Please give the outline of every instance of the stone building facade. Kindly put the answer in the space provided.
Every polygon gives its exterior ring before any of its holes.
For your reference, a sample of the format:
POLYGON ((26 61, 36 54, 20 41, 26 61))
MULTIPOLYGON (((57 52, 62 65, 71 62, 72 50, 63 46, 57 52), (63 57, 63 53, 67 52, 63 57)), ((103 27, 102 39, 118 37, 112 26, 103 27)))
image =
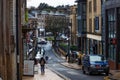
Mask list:
POLYGON ((71 30, 71 45, 77 45, 77 18, 76 20, 77 12, 77 7, 78 6, 75 5, 71 6, 70 11, 71 11, 70 16, 70 23, 71 25, 70 24, 71 30))
POLYGON ((87 45, 88 43, 87 48, 87 53, 90 54, 103 54, 102 40, 101 37, 102 37, 101 32, 101 27, 102 29, 101 24, 101 0, 87 0, 87 45))
POLYGON ((24 9, 25 5, 25 0, 0 0, 0 77, 4 80, 21 80, 22 78, 22 44, 21 46, 22 41, 21 26, 21 22, 24 17, 22 19, 21 16, 23 16, 22 13, 21 9, 24 9))

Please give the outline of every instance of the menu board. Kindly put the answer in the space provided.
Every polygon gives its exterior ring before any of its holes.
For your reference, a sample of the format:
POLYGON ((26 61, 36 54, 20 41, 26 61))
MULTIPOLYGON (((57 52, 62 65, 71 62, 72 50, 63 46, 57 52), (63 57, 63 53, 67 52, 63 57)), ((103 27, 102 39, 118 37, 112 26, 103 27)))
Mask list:
POLYGON ((34 74, 34 61, 32 60, 24 60, 24 75, 28 75, 33 76, 34 74))

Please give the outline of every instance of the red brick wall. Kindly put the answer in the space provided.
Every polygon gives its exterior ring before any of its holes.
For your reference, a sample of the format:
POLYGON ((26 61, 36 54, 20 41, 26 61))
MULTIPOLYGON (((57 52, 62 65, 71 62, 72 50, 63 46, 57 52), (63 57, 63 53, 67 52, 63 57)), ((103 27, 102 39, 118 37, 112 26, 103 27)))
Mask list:
POLYGON ((109 60, 110 69, 115 70, 115 62, 111 60, 109 60))
POLYGON ((120 63, 119 65, 119 71, 120 69, 120 63))
MULTIPOLYGON (((116 65, 114 61, 113 60, 109 60, 110 69, 115 70, 116 70, 116 65)), ((118 66, 118 67, 120 71, 120 63, 118 66)))

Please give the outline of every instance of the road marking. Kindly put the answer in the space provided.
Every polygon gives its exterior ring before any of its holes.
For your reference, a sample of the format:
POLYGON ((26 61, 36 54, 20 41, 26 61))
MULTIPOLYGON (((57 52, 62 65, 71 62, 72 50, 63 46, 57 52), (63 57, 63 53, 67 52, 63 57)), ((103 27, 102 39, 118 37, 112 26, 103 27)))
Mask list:
POLYGON ((79 75, 79 73, 71 71, 67 71, 67 73, 74 75, 79 75))

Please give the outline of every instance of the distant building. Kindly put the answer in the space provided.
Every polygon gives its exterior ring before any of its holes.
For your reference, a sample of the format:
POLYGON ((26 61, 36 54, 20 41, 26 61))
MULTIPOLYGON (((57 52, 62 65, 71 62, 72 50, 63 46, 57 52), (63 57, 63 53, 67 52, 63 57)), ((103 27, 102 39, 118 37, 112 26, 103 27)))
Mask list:
POLYGON ((76 17, 77 21, 77 37, 78 39, 77 44, 79 51, 83 52, 81 53, 86 53, 87 50, 86 49, 87 44, 86 43, 86 37, 87 27, 86 23, 87 24, 86 18, 87 10, 87 0, 76 0, 77 4, 77 19, 76 17))
MULTIPOLYGON (((69 18, 68 18, 66 14, 61 13, 58 11, 55 12, 51 11, 50 12, 44 11, 40 12, 42 13, 38 13, 38 27, 43 29, 47 29, 45 31, 50 27, 58 28, 58 29, 61 27, 65 27, 63 28, 68 27, 69 18)), ((57 30, 59 31, 61 30, 57 30)))
POLYGON ((69 25, 71 32, 70 30, 71 38, 71 45, 77 45, 77 18, 76 20, 77 12, 77 7, 78 6, 74 5, 72 7, 71 5, 70 11, 71 9, 70 16, 70 25, 69 25))

